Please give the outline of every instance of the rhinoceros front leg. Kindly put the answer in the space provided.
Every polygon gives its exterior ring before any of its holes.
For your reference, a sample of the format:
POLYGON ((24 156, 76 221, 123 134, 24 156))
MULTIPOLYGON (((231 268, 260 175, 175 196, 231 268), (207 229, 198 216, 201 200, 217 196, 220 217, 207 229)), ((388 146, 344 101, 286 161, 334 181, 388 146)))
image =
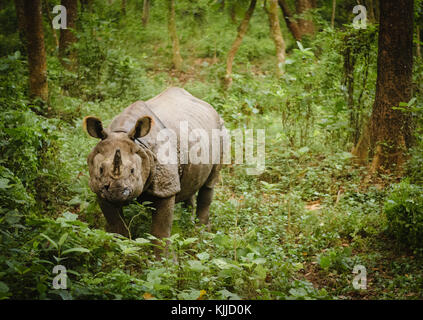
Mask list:
POLYGON ((98 202, 107 222, 106 230, 109 232, 116 233, 120 234, 126 237, 130 236, 129 235, 128 231, 123 222, 123 211, 121 206, 117 206, 103 199, 98 198, 98 202))
MULTIPOLYGON (((173 221, 173 215, 175 203, 175 196, 172 196, 168 198, 158 198, 153 201, 153 206, 155 210, 152 215, 152 219, 151 234, 156 237, 160 239, 165 238, 169 238, 171 234, 171 230, 173 221)), ((154 251, 158 259, 163 251, 160 247, 156 247, 154 251)), ((165 250, 167 252, 167 245, 165 250)), ((155 243, 157 244, 157 240, 155 243)))
POLYGON ((197 200, 197 206, 196 213, 200 223, 206 225, 210 230, 209 219, 209 211, 210 205, 212 201, 214 189, 204 186, 202 187, 201 187, 198 193, 197 200))

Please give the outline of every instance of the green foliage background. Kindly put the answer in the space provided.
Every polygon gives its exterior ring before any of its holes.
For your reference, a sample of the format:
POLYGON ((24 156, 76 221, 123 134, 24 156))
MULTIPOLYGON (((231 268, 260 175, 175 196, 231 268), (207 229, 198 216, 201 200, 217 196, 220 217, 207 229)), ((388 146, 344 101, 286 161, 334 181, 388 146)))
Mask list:
MULTIPOLYGON (((394 186, 397 177, 387 175, 369 184, 363 183, 365 169, 353 165, 350 153, 354 130, 349 121, 352 111, 365 121, 371 112, 376 82, 377 26, 371 24, 364 32, 351 28, 352 16, 348 1, 341 1, 336 31, 329 27, 330 5, 321 3, 313 15, 320 32, 298 44, 292 39, 285 24, 280 22, 288 50, 285 75, 276 77, 274 45, 269 35, 267 18, 260 1, 234 64, 234 84, 226 92, 222 86, 226 55, 236 35, 237 26, 230 18, 228 6, 222 8, 219 1, 181 1, 176 4, 177 25, 184 62, 182 73, 171 70, 171 43, 167 33, 166 8, 164 1, 153 1, 149 25, 141 26, 142 1, 129 1, 126 15, 121 14, 119 2, 94 1, 93 9, 79 13, 76 35, 77 67, 73 72, 63 68, 58 58, 51 29, 45 18, 45 29, 50 97, 48 105, 28 100, 28 75, 26 57, 18 36, 13 4, 9 3, 0 12, 0 20, 4 26, 0 34, 0 299, 271 299, 422 299, 423 275, 421 270, 422 202, 421 196, 422 176, 422 60, 415 60, 415 96, 409 104, 416 121, 416 140, 407 169, 407 179, 394 186), (197 226, 190 211, 177 205, 170 247, 171 255, 158 262, 153 257, 149 232, 151 213, 135 202, 125 209, 126 221, 131 223, 132 240, 104 232, 105 221, 89 187, 86 157, 96 142, 83 132, 81 122, 84 115, 95 114, 106 123, 133 101, 151 98, 170 86, 179 86, 213 105, 225 120, 228 128, 266 128, 266 171, 258 176, 247 176, 243 166, 224 167, 211 210, 212 231, 208 232, 197 226), (344 59, 347 48, 355 58, 353 109, 348 104, 344 59), (357 264, 366 265, 369 278, 367 291, 358 291, 352 288, 353 268, 357 264), (68 272, 68 290, 52 289, 53 266, 64 264, 68 272)), ((246 6, 242 2, 235 5, 237 22, 242 18, 246 6)))

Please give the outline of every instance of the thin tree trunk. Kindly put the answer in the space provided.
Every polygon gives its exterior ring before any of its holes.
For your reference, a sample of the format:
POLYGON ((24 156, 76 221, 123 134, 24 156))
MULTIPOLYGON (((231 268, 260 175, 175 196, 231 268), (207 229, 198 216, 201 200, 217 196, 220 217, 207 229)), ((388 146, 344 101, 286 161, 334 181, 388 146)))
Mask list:
POLYGON ((400 102, 408 102, 412 95, 413 36, 413 0, 382 0, 380 4, 380 19, 377 79, 375 101, 371 118, 371 145, 375 151, 372 162, 371 169, 372 174, 382 168, 387 169, 400 168, 405 159, 405 153, 411 142, 411 119, 409 114, 392 108, 398 107, 400 102))
POLYGON ((370 133, 369 124, 365 124, 363 131, 358 142, 353 148, 351 152, 355 157, 354 161, 358 164, 363 166, 367 164, 369 148, 370 146, 370 133))
POLYGON ((376 1, 374 4, 375 20, 376 21, 380 21, 380 1, 376 1))
POLYGON ((173 56, 172 60, 174 68, 177 70, 181 70, 182 64, 182 58, 180 54, 180 50, 179 41, 177 34, 175 18, 175 4, 174 0, 168 0, 168 28, 171 39, 172 40, 173 56))
POLYGON ((24 1, 22 0, 14 0, 16 14, 18 25, 19 36, 21 41, 23 50, 26 51, 27 46, 26 27, 25 22, 24 1))
POLYGON ((278 3, 281 9, 286 23, 288 28, 291 32, 296 41, 300 41, 302 36, 301 31, 295 19, 294 19, 290 9, 288 5, 285 0, 278 0, 278 3))
POLYGON ((48 1, 49 0, 44 0, 44 7, 45 11, 49 24, 51 27, 53 38, 55 42, 56 49, 59 48, 59 40, 56 31, 53 27, 52 23, 52 19, 50 7, 48 1))
POLYGON ((421 58, 421 43, 420 28, 418 25, 416 29, 417 37, 417 41, 416 54, 418 58, 421 58))
POLYGON ((76 53, 72 46, 76 41, 75 28, 76 28, 77 10, 78 6, 77 4, 77 0, 62 0, 61 3, 66 9, 67 15, 67 29, 60 29, 59 54, 62 63, 66 68, 72 69, 74 65, 76 58, 76 53), (65 62, 64 58, 69 59, 65 62))
POLYGON ((146 26, 148 23, 149 18, 150 4, 150 0, 145 0, 143 1, 143 5, 142 22, 143 26, 146 26))
POLYGON ((301 31, 302 36, 306 35, 310 35, 314 34, 315 30, 313 21, 303 15, 307 15, 309 10, 313 8, 313 3, 309 0, 296 0, 296 2, 297 14, 302 16, 298 19, 298 24, 301 31))
POLYGON ((367 0, 368 7, 369 19, 372 23, 376 21, 375 19, 374 4, 373 0, 367 0))
POLYGON ((123 15, 126 15, 126 0, 122 0, 121 5, 121 10, 123 15))
POLYGON ((235 56, 242 42, 243 38, 246 34, 249 23, 254 11, 257 1, 258 0, 251 0, 250 5, 238 29, 238 33, 236 38, 229 52, 227 57, 225 81, 225 86, 228 87, 232 84, 232 67, 235 56))
POLYGON ((232 23, 237 24, 236 13, 236 6, 235 2, 230 2, 230 5, 229 10, 232 23))
POLYGON ((332 0, 332 9, 331 24, 332 29, 333 29, 335 24, 336 8, 336 0, 332 0))
POLYGON ((92 11, 92 0, 80 0, 81 6, 81 11, 83 11, 83 12, 87 10, 90 11, 92 11))
POLYGON ((275 44, 277 60, 278 61, 277 68, 277 74, 282 76, 286 55, 285 49, 286 48, 279 22, 278 11, 278 0, 270 0, 270 4, 268 13, 269 19, 269 23, 272 36, 275 44))
POLYGON ((47 102, 48 96, 47 69, 45 48, 42 15, 41 0, 24 0, 25 33, 27 38, 27 46, 29 71, 30 93, 30 97, 38 97, 47 102))

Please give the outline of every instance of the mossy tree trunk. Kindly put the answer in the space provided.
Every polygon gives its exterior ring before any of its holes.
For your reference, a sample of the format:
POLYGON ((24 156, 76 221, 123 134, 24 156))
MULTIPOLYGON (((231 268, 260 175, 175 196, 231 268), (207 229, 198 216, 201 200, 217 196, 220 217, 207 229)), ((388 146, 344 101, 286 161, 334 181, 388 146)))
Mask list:
POLYGON ((292 34, 295 40, 300 41, 302 36, 302 34, 297 22, 292 13, 288 5, 285 0, 278 0, 278 3, 281 9, 286 23, 288 28, 292 34))
POLYGON ((371 172, 375 172, 382 168, 387 169, 399 169, 405 160, 405 153, 410 145, 412 139, 410 115, 394 108, 399 106, 400 102, 408 102, 412 96, 413 35, 414 0, 380 0, 380 21, 376 92, 375 100, 371 117, 370 138, 372 148, 374 152, 371 168, 371 172))
POLYGON ((278 0, 278 3, 281 9, 288 28, 291 32, 296 41, 300 41, 304 35, 310 35, 314 34, 315 30, 314 23, 307 16, 309 10, 315 8, 316 4, 315 1, 307 0, 296 0, 296 14, 302 16, 296 20, 286 0, 278 0))
POLYGON ((80 0, 81 7, 81 11, 92 11, 92 0, 80 0))
POLYGON ((181 70, 182 64, 182 58, 180 52, 179 40, 177 34, 176 24, 175 17, 175 1, 173 0, 167 0, 168 8, 168 29, 172 43, 173 58, 172 56, 173 67, 177 70, 181 70))
POLYGON ((335 25, 336 9, 336 0, 332 0, 332 10, 331 21, 331 25, 332 29, 333 29, 335 25))
POLYGON ((226 64, 225 87, 227 88, 231 85, 232 81, 232 68, 234 59, 237 52, 247 31, 249 23, 254 11, 257 1, 258 0, 251 0, 249 7, 247 10, 243 20, 238 28, 237 36, 229 52, 228 52, 226 64))
POLYGON ((41 0, 24 0, 23 3, 24 15, 25 33, 27 41, 27 52, 28 58, 30 95, 33 99, 37 97, 47 102, 48 96, 47 69, 43 27, 42 12, 41 0))
POLYGON ((150 4, 150 0, 144 0, 143 3, 142 21, 143 26, 146 26, 148 23, 149 18, 150 4))
POLYGON ((126 15, 126 8, 127 4, 126 0, 122 0, 121 5, 121 11, 123 15, 126 15))
POLYGON ((62 0, 61 3, 66 9, 67 17, 67 29, 60 29, 59 54, 62 63, 66 68, 71 69, 73 68, 75 63, 76 57, 76 52, 72 47, 77 39, 75 33, 77 15, 77 11, 78 7, 77 0, 62 0))
POLYGON ((279 22, 278 11, 278 0, 270 0, 269 10, 268 11, 269 23, 272 36, 273 40, 275 44, 277 60, 277 74, 282 76, 285 61, 286 57, 286 47, 281 30, 279 22))
POLYGON ((301 16, 298 20, 298 24, 301 31, 302 36, 306 35, 310 35, 314 34, 315 30, 314 24, 312 20, 308 17, 306 16, 310 13, 308 11, 312 9, 313 7, 313 2, 310 0, 297 0, 296 3, 297 14, 301 16))
POLYGON ((44 0, 44 11, 50 26, 51 26, 52 35, 55 42, 56 49, 57 48, 59 48, 59 40, 56 31, 57 30, 53 28, 53 24, 52 23, 53 19, 51 13, 51 9, 48 0, 44 0))
POLYGON ((19 36, 22 43, 26 46, 26 37, 25 32, 26 34, 25 19, 24 4, 24 0, 14 0, 16 16, 18 25, 19 36))

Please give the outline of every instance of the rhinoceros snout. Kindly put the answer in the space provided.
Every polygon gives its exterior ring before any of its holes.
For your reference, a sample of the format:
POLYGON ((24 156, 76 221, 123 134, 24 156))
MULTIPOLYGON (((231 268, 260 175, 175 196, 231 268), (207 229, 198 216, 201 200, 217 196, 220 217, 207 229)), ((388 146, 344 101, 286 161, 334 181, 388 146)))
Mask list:
POLYGON ((122 193, 122 194, 124 197, 128 197, 130 195, 131 191, 130 192, 129 188, 125 188, 122 193))
POLYGON ((124 187, 126 188, 118 187, 114 187, 109 184, 107 184, 103 186, 103 190, 101 190, 101 197, 111 202, 124 202, 128 200, 131 195, 132 192, 130 188, 124 187))

